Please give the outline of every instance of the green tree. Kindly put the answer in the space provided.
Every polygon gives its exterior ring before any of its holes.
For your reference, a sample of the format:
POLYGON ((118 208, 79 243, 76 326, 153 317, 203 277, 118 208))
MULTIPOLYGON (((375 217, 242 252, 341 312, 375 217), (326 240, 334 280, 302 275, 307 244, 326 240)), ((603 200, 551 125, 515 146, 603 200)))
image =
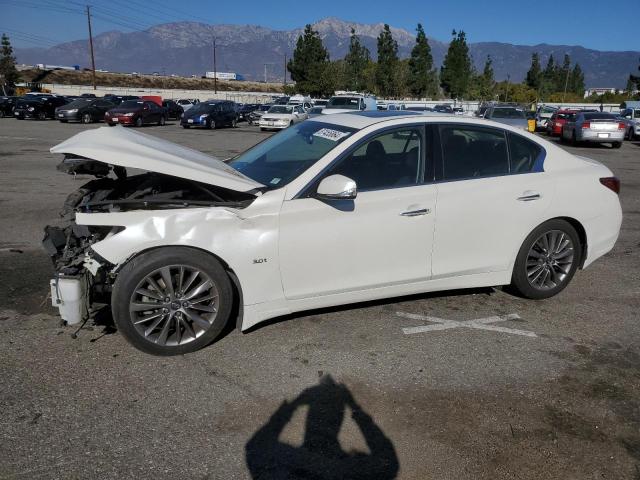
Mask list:
POLYGON ((8 36, 3 32, 0 45, 0 82, 5 90, 13 91, 15 85, 20 79, 20 75, 16 68, 16 59, 13 54, 13 50, 8 36))
POLYGON ((558 92, 564 92, 566 88, 568 92, 569 76, 571 72, 571 60, 569 55, 565 53, 562 66, 557 68, 555 72, 555 86, 554 90, 558 92))
POLYGON ((329 55, 323 44, 318 32, 312 29, 311 25, 307 24, 302 35, 297 40, 296 47, 293 53, 293 58, 287 63, 287 68, 291 75, 292 80, 296 81, 296 89, 300 92, 314 96, 322 96, 334 93, 326 89, 326 86, 322 80, 324 72, 329 62, 329 55))
POLYGON ((370 53, 366 46, 361 43, 359 38, 356 34, 354 28, 351 28, 350 43, 349 50, 344 59, 345 65, 345 72, 347 80, 345 86, 346 90, 361 91, 365 89, 365 85, 364 72, 370 60, 370 53))
POLYGON ((440 78, 442 89, 452 98, 463 98, 467 93, 469 89, 472 77, 472 66, 465 34, 464 31, 456 32, 454 29, 452 33, 453 38, 450 44, 442 65, 440 78))
POLYGON ((492 58, 488 55, 484 65, 483 72, 477 78, 476 82, 478 89, 479 99, 484 100, 488 100, 493 99, 495 91, 495 85, 494 72, 492 66, 492 58))
POLYGON ((384 27, 377 39, 377 48, 378 60, 376 70, 375 81, 378 93, 384 97, 395 97, 398 93, 398 87, 396 83, 396 72, 398 61, 398 44, 393 38, 388 24, 384 24, 384 27))
POLYGON ((579 96, 583 96, 585 91, 584 74, 581 69, 580 64, 576 63, 571 71, 569 78, 569 83, 567 91, 579 96))
POLYGON ((430 46, 422 25, 418 23, 417 30, 416 43, 412 50, 408 64, 409 70, 407 81, 407 87, 410 94, 415 97, 434 97, 438 94, 437 77, 437 72, 433 67, 433 59, 430 46))
POLYGON ((539 59, 539 55, 537 52, 532 54, 531 67, 527 73, 525 82, 527 86, 535 90, 539 90, 542 84, 542 72, 540 63, 539 59))

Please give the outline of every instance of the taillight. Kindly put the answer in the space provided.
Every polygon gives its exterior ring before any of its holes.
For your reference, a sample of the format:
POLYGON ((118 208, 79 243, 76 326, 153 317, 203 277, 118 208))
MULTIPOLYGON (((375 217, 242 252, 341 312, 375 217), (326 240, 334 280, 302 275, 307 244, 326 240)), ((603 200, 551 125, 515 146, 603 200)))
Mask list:
POLYGON ((620 190, 620 182, 618 178, 616 177, 605 177, 599 179, 600 183, 611 190, 617 194, 619 194, 620 190))
POLYGON ((591 122, 584 122, 582 125, 582 129, 589 129, 591 128, 590 123, 591 122))
POLYGON ((624 130, 626 127, 625 123, 621 122, 619 122, 618 125, 618 130, 624 130))

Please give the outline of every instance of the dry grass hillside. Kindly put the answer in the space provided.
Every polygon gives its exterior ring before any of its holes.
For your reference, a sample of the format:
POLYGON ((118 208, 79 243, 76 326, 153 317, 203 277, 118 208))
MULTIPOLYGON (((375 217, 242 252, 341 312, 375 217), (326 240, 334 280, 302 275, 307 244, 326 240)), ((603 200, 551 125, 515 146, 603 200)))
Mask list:
MULTIPOLYGON (((214 80, 210 79, 144 75, 137 75, 96 72, 96 82, 98 86, 113 87, 170 89, 193 90, 214 90, 214 80)), ((67 85, 92 85, 92 76, 90 71, 50 70, 28 69, 20 72, 24 82, 51 83, 67 85)), ((248 92, 260 92, 281 93, 283 89, 283 84, 240 81, 229 81, 217 80, 217 89, 221 91, 248 92)))

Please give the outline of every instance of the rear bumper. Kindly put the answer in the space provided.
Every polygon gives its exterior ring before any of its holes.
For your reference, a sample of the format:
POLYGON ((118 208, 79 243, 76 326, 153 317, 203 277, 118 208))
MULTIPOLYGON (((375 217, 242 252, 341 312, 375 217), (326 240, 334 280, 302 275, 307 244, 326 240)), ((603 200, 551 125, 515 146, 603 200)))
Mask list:
POLYGON ((583 224, 587 233, 587 256, 583 263, 583 268, 585 268, 597 259, 612 250, 619 236, 622 220, 622 211, 618 200, 606 215, 601 215, 588 221, 583 224))
POLYGON ((578 140, 584 142, 600 143, 623 142, 625 133, 624 130, 612 131, 600 131, 586 130, 582 130, 577 132, 576 136, 578 140))

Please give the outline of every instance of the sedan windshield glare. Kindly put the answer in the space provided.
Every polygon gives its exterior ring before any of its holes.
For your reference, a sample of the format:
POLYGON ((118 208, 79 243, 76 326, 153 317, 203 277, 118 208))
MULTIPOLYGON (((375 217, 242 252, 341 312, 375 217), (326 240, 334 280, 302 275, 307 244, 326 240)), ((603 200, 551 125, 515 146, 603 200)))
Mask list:
POLYGON ((292 126, 269 138, 231 160, 229 164, 241 173, 271 189, 279 188, 289 183, 352 134, 355 129, 328 123, 307 121, 292 126))

